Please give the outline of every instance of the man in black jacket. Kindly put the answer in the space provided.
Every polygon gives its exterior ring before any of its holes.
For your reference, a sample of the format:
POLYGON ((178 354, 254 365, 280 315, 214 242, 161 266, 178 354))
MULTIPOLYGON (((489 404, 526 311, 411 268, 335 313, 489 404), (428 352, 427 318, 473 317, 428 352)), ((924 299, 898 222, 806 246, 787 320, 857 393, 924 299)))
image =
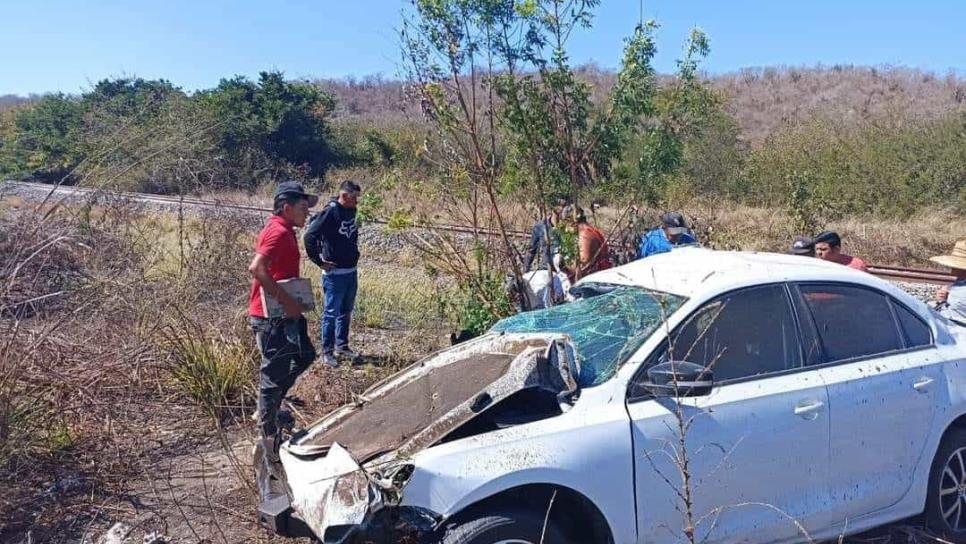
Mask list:
POLYGON ((351 316, 357 291, 357 263, 359 258, 358 237, 355 218, 357 202, 361 193, 361 185, 351 180, 346 180, 341 184, 338 197, 333 197, 321 212, 313 218, 304 235, 304 244, 309 259, 322 269, 321 283, 324 295, 324 309, 320 328, 323 362, 332 367, 338 366, 336 356, 344 356, 354 360, 357 356, 349 347, 348 342, 351 316))

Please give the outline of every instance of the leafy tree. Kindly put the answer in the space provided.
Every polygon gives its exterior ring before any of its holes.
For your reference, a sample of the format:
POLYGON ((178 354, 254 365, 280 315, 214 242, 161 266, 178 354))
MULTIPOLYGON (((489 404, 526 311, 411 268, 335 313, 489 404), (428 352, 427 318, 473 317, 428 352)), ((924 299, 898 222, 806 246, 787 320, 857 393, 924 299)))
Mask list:
POLYGON ((570 65, 566 50, 567 40, 576 29, 590 29, 592 9, 598 5, 597 1, 566 2, 554 0, 527 2, 518 6, 517 13, 523 19, 526 30, 522 42, 513 42, 512 33, 501 33, 500 51, 507 56, 510 69, 496 77, 496 90, 503 103, 501 122, 511 144, 511 171, 520 174, 522 185, 535 188, 540 204, 562 197, 578 202, 580 190, 608 178, 613 161, 618 157, 643 116, 651 112, 654 71, 650 63, 656 50, 652 38, 653 23, 639 24, 626 42, 619 74, 606 102, 599 107, 592 102, 590 84, 578 77, 570 65))
POLYGON ((145 80, 141 78, 102 79, 88 92, 82 95, 82 104, 86 111, 96 111, 100 114, 127 118, 134 122, 144 121, 159 114, 166 100, 174 96, 185 97, 183 92, 166 80, 145 80))
POLYGON ((18 177, 26 174, 26 164, 16 145, 17 130, 15 122, 16 109, 9 109, 0 112, 0 177, 18 177))
MULTIPOLYGON (((415 0, 415 15, 402 28, 403 52, 415 93, 429 122, 435 127, 436 137, 424 158, 438 168, 447 186, 438 193, 448 201, 447 214, 476 226, 495 226, 502 235, 502 251, 495 254, 491 245, 477 239, 477 259, 467 259, 438 248, 455 248, 459 246, 446 240, 426 250, 447 265, 448 270, 465 279, 465 285, 497 318, 500 305, 488 287, 493 270, 511 270, 519 288, 523 287, 516 248, 510 243, 497 196, 500 192, 518 191, 541 209, 553 198, 565 195, 577 204, 583 190, 609 178, 612 167, 646 116, 654 110, 653 23, 638 25, 626 43, 621 68, 607 103, 599 107, 591 101, 591 85, 577 77, 569 62, 566 43, 573 32, 591 27, 592 12, 600 0, 415 0)), ((706 53, 706 41, 700 33, 693 42, 706 53)))
POLYGON ((327 140, 329 131, 326 118, 335 105, 331 96, 309 83, 285 81, 281 72, 261 72, 257 83, 241 76, 222 80, 216 88, 199 94, 198 98, 218 122, 221 146, 229 160, 255 165, 260 157, 265 157, 274 168, 287 165, 303 166, 307 176, 321 177, 336 158, 327 140))
POLYGON ((33 175, 39 178, 49 180, 58 180, 67 175, 79 164, 83 157, 83 141, 81 131, 83 107, 76 98, 59 93, 45 96, 31 106, 16 111, 14 118, 15 133, 10 148, 10 154, 15 157, 12 162, 25 168, 33 175))

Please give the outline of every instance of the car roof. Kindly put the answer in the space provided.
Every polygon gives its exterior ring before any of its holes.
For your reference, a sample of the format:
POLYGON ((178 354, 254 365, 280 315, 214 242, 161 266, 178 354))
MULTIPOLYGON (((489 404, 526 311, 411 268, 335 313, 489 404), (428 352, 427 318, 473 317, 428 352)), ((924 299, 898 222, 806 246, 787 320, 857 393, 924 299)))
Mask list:
POLYGON ((895 293, 896 289, 891 284, 864 272, 815 258, 764 252, 732 251, 720 251, 696 247, 682 247, 666 253, 655 255, 590 275, 579 282, 599 282, 637 286, 690 298, 706 298, 731 289, 760 284, 789 281, 832 281, 862 284, 895 293))

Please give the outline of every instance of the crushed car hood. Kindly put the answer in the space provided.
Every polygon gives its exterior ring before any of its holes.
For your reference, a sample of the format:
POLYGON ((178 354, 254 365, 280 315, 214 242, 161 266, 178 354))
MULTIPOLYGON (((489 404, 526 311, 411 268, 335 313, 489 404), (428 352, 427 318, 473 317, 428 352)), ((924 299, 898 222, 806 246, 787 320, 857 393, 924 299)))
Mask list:
POLYGON ((566 335, 546 333, 490 334, 432 355, 371 388, 352 402, 312 425, 306 433, 282 446, 282 461, 293 497, 292 506, 319 537, 326 541, 325 530, 336 525, 361 525, 369 514, 401 495, 401 485, 384 468, 388 459, 404 459, 436 443, 458 428, 517 393, 529 389, 537 389, 563 400, 577 392, 578 363, 575 348, 566 335), (369 462, 380 465, 380 470, 366 469, 369 462))
POLYGON ((429 446, 447 433, 511 394, 526 388, 540 388, 559 393, 576 391, 576 363, 573 349, 565 336, 550 334, 491 334, 440 352, 375 385, 351 403, 313 424, 306 435, 288 446, 293 453, 311 455, 323 452, 331 445, 338 443, 362 463, 380 454, 396 450, 412 453, 429 446))

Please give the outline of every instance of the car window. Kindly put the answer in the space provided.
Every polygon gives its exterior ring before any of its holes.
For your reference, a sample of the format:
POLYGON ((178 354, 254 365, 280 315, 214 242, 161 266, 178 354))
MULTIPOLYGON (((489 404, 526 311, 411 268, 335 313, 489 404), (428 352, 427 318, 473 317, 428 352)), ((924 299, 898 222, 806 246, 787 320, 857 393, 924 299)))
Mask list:
POLYGON ((800 337, 800 341, 803 348, 804 361, 804 365, 808 366, 820 364, 824 362, 821 342, 813 320, 809 310, 801 300, 799 296, 793 297, 793 305, 798 321, 800 337))
POLYGON ((795 324, 788 299, 783 286, 773 285, 743 290, 718 299, 699 309, 673 336, 673 342, 663 355, 662 360, 690 361, 711 368, 716 381, 736 379, 801 367, 801 352, 795 324))
POLYGON ((902 349, 902 341, 887 296, 869 289, 836 284, 806 284, 799 287, 801 296, 813 319, 824 348, 827 363, 872 355, 902 349))
POLYGON ((893 305, 905 336, 907 348, 926 346, 932 344, 932 337, 930 329, 927 324, 910 310, 898 302, 893 300, 893 305))

